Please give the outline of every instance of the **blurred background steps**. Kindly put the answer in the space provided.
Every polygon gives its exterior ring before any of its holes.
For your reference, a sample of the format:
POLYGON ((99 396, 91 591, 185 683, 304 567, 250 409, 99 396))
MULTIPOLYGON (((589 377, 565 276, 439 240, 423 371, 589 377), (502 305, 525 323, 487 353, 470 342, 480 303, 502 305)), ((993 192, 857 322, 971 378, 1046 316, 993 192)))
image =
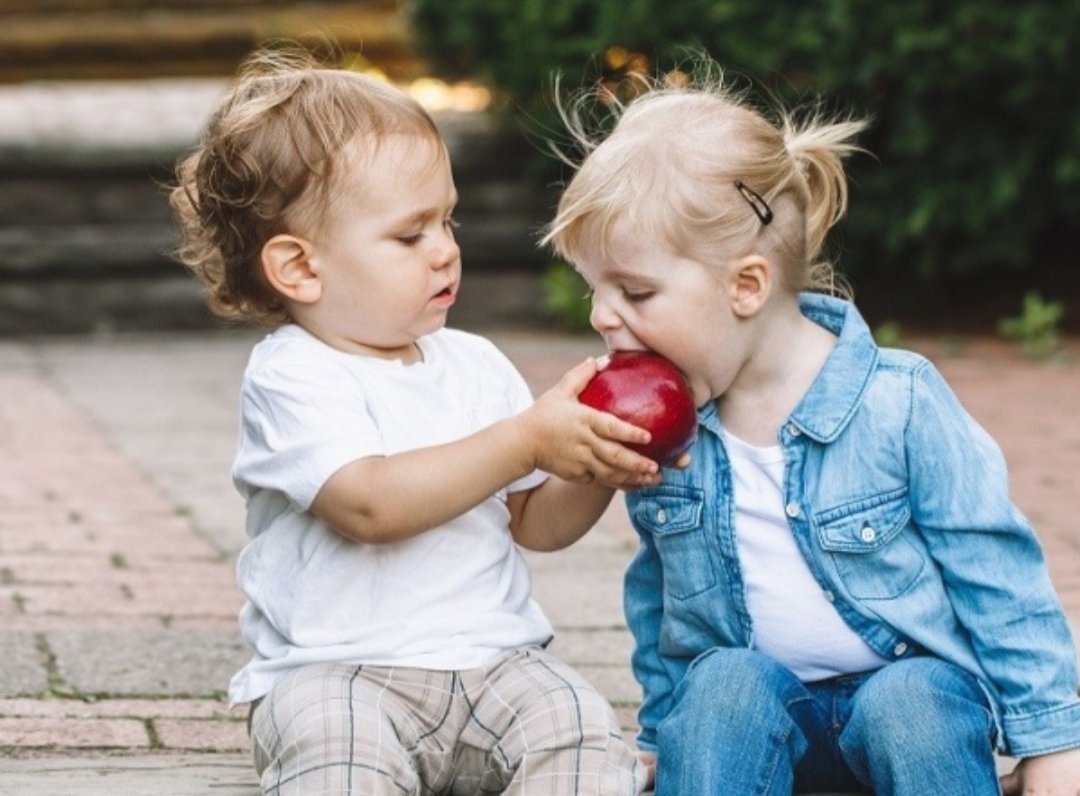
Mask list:
MULTIPOLYGON (((177 160, 192 148, 238 62, 269 39, 289 39, 317 51, 332 39, 336 62, 383 74, 403 86, 422 84, 427 66, 411 44, 403 5, 395 0, 316 0, 300 3, 283 0, 0 0, 0 205, 0 336, 138 329, 202 328, 215 322, 204 309, 198 285, 170 256, 178 241, 166 196, 177 160)), ((489 112, 441 109, 437 101, 430 105, 450 148, 461 200, 456 216, 468 280, 452 321, 464 325, 535 322, 540 311, 540 276, 547 258, 535 246, 538 228, 551 215, 556 191, 537 186, 534 143, 489 112)))
MULTIPOLYGON (((0 148, 0 334, 160 328, 196 328, 210 322, 195 283, 170 255, 177 241, 166 193, 175 162, 192 143, 150 141, 136 145, 75 144, 0 148)), ((482 114, 435 114, 451 149, 461 201, 457 216, 468 282, 458 316, 470 315, 473 324, 482 322, 488 309, 504 319, 526 324, 539 309, 539 276, 544 256, 535 246, 537 229, 550 214, 555 198, 538 192, 522 168, 524 139, 491 127, 482 114)))
POLYGON ((410 80, 422 74, 425 65, 412 46, 402 4, 396 0, 312 0, 302 3, 285 0, 0 0, 0 16, 6 23, 0 27, 0 80, 114 78, 231 74, 236 64, 265 38, 288 38, 315 45, 331 37, 341 50, 359 53, 394 80, 410 80))

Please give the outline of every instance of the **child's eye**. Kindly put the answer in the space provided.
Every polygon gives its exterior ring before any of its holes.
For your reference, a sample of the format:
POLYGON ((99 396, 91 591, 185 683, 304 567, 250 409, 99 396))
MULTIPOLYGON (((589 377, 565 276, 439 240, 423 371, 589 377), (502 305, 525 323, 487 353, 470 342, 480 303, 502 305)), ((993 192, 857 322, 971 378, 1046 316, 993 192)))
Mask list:
POLYGON ((624 290, 624 296, 628 302, 634 304, 646 301, 656 294, 652 291, 639 291, 639 292, 624 290))
POLYGON ((423 237, 422 233, 415 233, 413 234, 404 235, 396 237, 398 241, 406 246, 415 246, 421 241, 423 237))
POLYGON ((449 216, 444 219, 443 223, 445 228, 452 230, 460 227, 460 223, 453 216, 449 216))

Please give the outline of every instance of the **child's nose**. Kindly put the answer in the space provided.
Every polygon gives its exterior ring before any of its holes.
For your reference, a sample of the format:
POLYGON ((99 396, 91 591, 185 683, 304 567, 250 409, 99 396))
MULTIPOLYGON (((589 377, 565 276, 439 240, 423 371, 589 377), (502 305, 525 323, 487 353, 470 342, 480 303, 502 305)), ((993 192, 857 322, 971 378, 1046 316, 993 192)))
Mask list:
POLYGON ((460 248, 451 233, 441 236, 433 253, 433 266, 438 269, 442 269, 455 262, 460 258, 460 248))
POLYGON ((617 328, 621 325, 621 320, 617 314, 607 305, 603 301, 599 300, 594 296, 591 307, 589 320, 591 325, 597 332, 602 334, 617 328))

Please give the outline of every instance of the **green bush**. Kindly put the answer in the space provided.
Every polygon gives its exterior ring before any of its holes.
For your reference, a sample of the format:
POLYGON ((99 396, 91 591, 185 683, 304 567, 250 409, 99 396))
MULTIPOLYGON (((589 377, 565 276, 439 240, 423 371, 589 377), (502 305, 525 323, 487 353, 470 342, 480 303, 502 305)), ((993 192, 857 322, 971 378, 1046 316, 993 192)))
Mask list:
POLYGON ((1025 354, 1034 359, 1048 359, 1059 351, 1061 339, 1060 326, 1064 316, 1064 306, 1058 302, 1046 302, 1038 292, 1032 291, 1025 295, 1022 309, 1019 315, 1001 319, 998 328, 999 332, 1004 338, 1018 343, 1025 354))
POLYGON ((547 313, 562 327, 570 331, 582 332, 590 330, 591 303, 587 294, 587 285, 582 277, 567 264, 561 261, 554 261, 548 265, 543 278, 544 306, 547 313))
POLYGON ((879 2, 868 0, 781 0, 769 3, 729 0, 412 0, 413 21, 423 49, 445 75, 483 78, 501 90, 534 136, 557 138, 558 128, 553 111, 552 75, 561 71, 565 85, 576 86, 632 69, 666 72, 696 50, 706 50, 730 75, 791 106, 824 98, 827 109, 872 117, 872 126, 861 142, 875 155, 852 161, 852 205, 843 230, 843 265, 850 274, 920 275, 926 282, 989 270, 1026 268, 1050 239, 1067 248, 1077 244, 1080 202, 1080 3, 1064 0, 978 0, 879 2))

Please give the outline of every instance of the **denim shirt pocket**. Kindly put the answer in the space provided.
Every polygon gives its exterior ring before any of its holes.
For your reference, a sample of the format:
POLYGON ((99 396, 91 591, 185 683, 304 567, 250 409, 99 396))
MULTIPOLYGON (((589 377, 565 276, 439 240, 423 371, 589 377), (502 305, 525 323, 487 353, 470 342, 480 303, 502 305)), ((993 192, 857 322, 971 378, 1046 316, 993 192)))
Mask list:
POLYGON ((817 514, 815 518, 819 546, 832 560, 840 578, 852 597, 871 600, 895 598, 912 586, 926 565, 926 554, 909 538, 914 531, 910 524, 911 515, 906 488, 857 501, 817 514))
POLYGON ((697 595, 715 586, 718 580, 702 521, 704 494, 702 490, 693 487, 669 485, 652 488, 639 499, 633 509, 633 519, 638 528, 647 532, 653 537, 661 562, 665 591, 675 599, 686 599, 697 595))

